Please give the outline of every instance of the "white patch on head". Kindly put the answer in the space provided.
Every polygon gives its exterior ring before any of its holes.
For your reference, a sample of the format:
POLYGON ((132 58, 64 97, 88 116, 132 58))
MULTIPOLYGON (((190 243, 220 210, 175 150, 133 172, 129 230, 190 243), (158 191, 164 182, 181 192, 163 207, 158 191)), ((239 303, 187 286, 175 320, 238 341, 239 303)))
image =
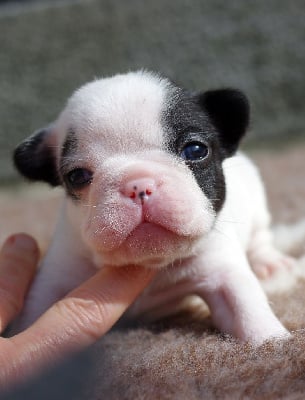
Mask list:
POLYGON ((167 92, 171 87, 169 81, 152 74, 140 71, 99 80, 88 83, 75 92, 68 102, 67 106, 61 115, 58 122, 61 131, 67 132, 71 128, 76 131, 79 140, 85 139, 87 145, 93 144, 94 148, 100 144, 103 151, 121 153, 136 151, 142 148, 160 148, 164 139, 164 133, 161 126, 162 111, 165 106, 167 92))

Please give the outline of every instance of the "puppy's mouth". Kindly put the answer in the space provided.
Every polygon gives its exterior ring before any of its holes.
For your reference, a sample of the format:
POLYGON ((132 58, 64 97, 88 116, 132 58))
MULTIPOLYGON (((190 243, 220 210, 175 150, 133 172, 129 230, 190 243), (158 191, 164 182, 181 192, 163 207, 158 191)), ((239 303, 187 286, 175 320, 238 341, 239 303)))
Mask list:
POLYGON ((108 252, 103 252, 103 256, 107 263, 118 265, 134 263, 135 264, 144 264, 150 267, 161 267, 166 265, 173 260, 189 252, 193 241, 190 236, 182 236, 174 232, 159 224, 144 220, 131 231, 124 240, 121 241, 108 252))
POLYGON ((149 198, 142 201, 142 197, 136 200, 121 196, 114 197, 93 209, 93 213, 89 215, 84 232, 84 237, 90 248, 105 261, 112 264, 119 265, 130 263, 143 264, 151 263, 156 264, 164 261, 164 265, 172 262, 177 258, 189 256, 200 239, 209 230, 213 216, 208 207, 200 207, 205 198, 196 198, 187 192, 177 197, 168 189, 166 190, 162 185, 155 194, 152 190, 149 198))
POLYGON ((172 240, 180 236, 176 233, 162 225, 156 223, 143 220, 140 224, 135 227, 128 235, 124 243, 129 243, 135 245, 137 245, 144 242, 147 247, 150 243, 154 248, 154 246, 158 247, 162 244, 164 240, 168 240, 168 239, 172 240))

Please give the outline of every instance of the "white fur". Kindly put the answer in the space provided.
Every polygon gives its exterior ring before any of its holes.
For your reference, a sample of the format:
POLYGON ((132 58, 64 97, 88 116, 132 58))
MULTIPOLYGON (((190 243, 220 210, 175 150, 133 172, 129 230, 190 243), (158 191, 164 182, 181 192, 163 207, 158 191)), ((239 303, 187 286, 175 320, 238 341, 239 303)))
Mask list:
MULTIPOLYGON (((94 156, 104 160, 104 154, 127 154, 131 151, 150 148, 158 148, 162 145, 163 134, 160 122, 160 116, 161 108, 165 101, 164 96, 169 85, 168 81, 157 76, 141 72, 136 72, 95 81, 87 84, 75 92, 69 100, 65 109, 57 121, 57 125, 59 134, 65 133, 71 126, 85 137, 87 147, 93 147, 90 157, 94 156)), ((64 138, 62 135, 59 145, 62 144, 64 138)))
POLYGON ((273 248, 264 192, 258 172, 251 162, 241 154, 225 161, 223 166, 227 184, 227 197, 223 208, 217 218, 208 199, 198 186, 193 176, 184 163, 162 150, 162 144, 167 134, 161 126, 161 113, 166 105, 166 93, 172 89, 167 81, 156 76, 141 72, 128 74, 89 83, 75 93, 54 125, 52 135, 57 147, 58 158, 67 130, 72 128, 78 140, 77 150, 67 162, 66 169, 85 167, 94 171, 94 182, 83 191, 80 205, 68 199, 64 199, 55 236, 28 298, 26 308, 19 322, 17 330, 26 327, 55 301, 106 264, 124 265, 128 262, 161 269, 155 279, 129 310, 125 317, 134 318, 152 315, 156 318, 171 314, 181 300, 189 295, 198 295, 208 303, 215 325, 221 330, 242 339, 259 343, 271 337, 287 335, 287 331, 273 314, 263 291, 250 266, 257 272, 269 269, 284 257, 273 248), (151 197, 141 203, 132 200, 126 195, 134 180, 144 187, 148 186, 153 188, 151 197))

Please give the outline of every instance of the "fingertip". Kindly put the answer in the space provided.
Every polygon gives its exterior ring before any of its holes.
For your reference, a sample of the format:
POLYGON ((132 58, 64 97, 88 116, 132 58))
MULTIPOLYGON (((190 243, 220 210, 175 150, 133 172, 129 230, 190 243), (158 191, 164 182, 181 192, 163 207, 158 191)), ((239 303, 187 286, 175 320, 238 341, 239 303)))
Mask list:
POLYGON ((19 233, 11 235, 7 238, 3 245, 2 250, 3 252, 10 251, 26 253, 30 254, 36 258, 40 257, 39 256, 39 250, 38 245, 35 239, 29 235, 25 233, 19 233))
POLYGON ((19 313, 24 302, 24 299, 37 268, 39 257, 39 251, 37 243, 29 234, 19 233, 11 236, 6 239, 0 252, 0 333, 19 313))

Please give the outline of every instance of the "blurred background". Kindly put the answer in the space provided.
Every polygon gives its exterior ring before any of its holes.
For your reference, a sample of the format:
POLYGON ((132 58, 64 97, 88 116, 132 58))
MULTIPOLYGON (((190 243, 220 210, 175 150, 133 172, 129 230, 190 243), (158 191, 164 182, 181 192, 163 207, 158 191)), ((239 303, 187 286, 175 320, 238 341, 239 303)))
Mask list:
POLYGON ((231 86, 245 90, 252 104, 252 117, 251 130, 245 143, 249 147, 273 148, 288 143, 299 143, 305 140, 305 115, 304 104, 305 82, 305 9, 303 0, 257 0, 253 1, 235 0, 155 0, 150 2, 137 0, 29 1, 0 1, 0 185, 15 182, 19 179, 12 166, 11 154, 16 144, 31 133, 54 119, 73 90, 84 83, 95 78, 135 69, 144 68, 161 72, 181 85, 191 89, 206 89, 231 86))

